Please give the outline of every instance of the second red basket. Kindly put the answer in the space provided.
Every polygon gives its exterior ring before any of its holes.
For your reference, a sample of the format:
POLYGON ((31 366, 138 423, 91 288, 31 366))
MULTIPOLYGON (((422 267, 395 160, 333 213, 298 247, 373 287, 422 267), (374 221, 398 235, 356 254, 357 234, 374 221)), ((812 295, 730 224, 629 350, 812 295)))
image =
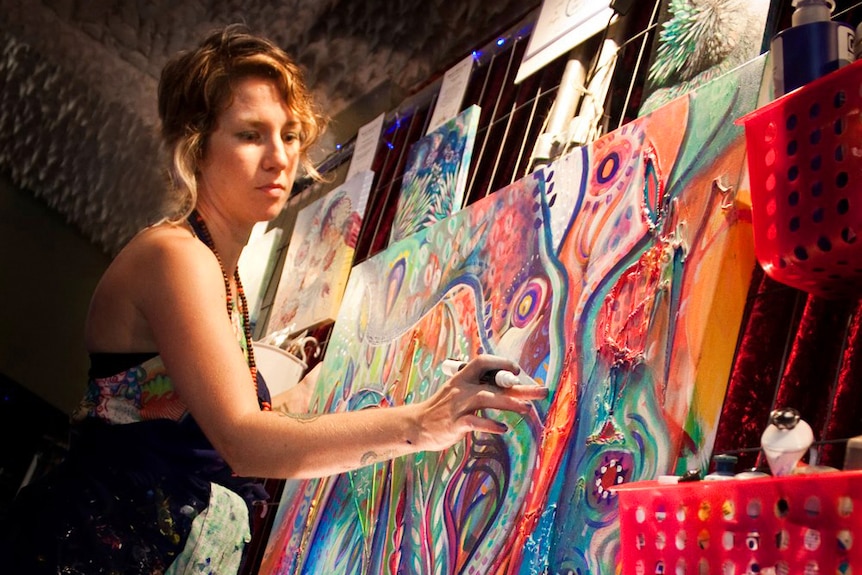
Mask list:
POLYGON ((745 127, 752 202, 752 212, 756 257, 766 273, 778 281, 814 294, 830 297, 856 296, 862 294, 862 115, 862 61, 858 61, 815 81, 764 106, 738 120, 745 127))
POLYGON ((668 574, 713 575, 756 573, 774 573, 780 575, 859 573, 862 560, 862 472, 836 472, 821 474, 744 480, 710 481, 663 486, 654 481, 634 483, 617 488, 620 498, 621 547, 622 573, 638 575, 668 574))

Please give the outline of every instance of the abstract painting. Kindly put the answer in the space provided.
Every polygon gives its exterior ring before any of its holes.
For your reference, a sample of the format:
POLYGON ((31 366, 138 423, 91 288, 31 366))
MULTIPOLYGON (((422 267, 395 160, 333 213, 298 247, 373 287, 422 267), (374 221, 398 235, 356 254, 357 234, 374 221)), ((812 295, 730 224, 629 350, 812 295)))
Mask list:
POLYGON ((546 420, 546 430, 573 427, 554 479, 535 485, 536 491, 557 494, 547 505, 547 514, 531 531, 533 541, 543 541, 549 555, 537 554, 528 564, 548 564, 552 573, 614 573, 619 547, 618 503, 613 486, 708 467, 754 264, 743 133, 732 121, 757 106, 766 57, 761 57, 625 126, 582 150, 584 191, 558 252, 570 286, 566 317, 569 371, 565 373, 556 393, 572 390, 570 414, 546 420))
POLYGON ((410 149, 404 171, 398 203, 390 234, 390 243, 400 240, 450 215, 461 208, 481 109, 474 104, 416 142, 410 149))
POLYGON ((343 184, 301 210, 297 215, 267 327, 268 334, 283 330, 292 333, 333 321, 337 314, 350 271, 357 239, 374 176, 372 171, 362 171, 343 184))
POLYGON ((315 392, 314 411, 337 412, 403 404, 425 399, 443 382, 442 359, 492 353, 517 360, 528 377, 552 391, 525 417, 504 413, 489 414, 510 427, 505 435, 472 434, 445 452, 416 454, 326 479, 287 482, 263 562, 261 573, 450 574, 619 573, 618 503, 613 486, 707 465, 754 261, 744 189, 744 138, 733 120, 754 108, 764 68, 761 60, 627 125, 545 168, 390 246, 354 269, 334 328, 315 392))
POLYGON ((655 41, 644 92, 644 100, 639 110, 639 115, 644 115, 675 98, 756 58, 761 52, 771 1, 767 0, 662 0, 659 21, 662 27, 655 41))

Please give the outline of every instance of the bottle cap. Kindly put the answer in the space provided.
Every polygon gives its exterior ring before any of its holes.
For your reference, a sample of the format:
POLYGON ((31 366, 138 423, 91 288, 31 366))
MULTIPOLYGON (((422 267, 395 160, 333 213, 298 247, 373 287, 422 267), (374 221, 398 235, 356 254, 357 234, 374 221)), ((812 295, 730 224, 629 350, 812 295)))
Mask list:
POLYGON ((713 461, 715 465, 715 473, 722 474, 733 475, 735 472, 735 468, 738 458, 735 456, 727 454, 720 454, 713 457, 713 461))
POLYGON ((798 26, 815 22, 826 22, 830 20, 835 4, 833 0, 793 0, 793 5, 795 9, 791 16, 791 22, 792 26, 798 26))

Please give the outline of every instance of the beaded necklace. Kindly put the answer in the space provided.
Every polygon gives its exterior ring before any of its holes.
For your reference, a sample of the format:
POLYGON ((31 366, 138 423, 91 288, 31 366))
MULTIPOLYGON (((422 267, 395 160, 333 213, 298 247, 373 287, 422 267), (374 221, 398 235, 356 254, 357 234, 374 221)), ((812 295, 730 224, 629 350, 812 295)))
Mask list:
MULTIPOLYGON (((243 332, 246 341, 247 361, 255 388, 256 395, 263 411, 271 411, 271 403, 261 399, 258 390, 257 366, 255 362, 251 331, 251 326, 246 297, 240 278, 238 268, 233 272, 239 301, 239 309, 242 315, 243 332)), ((223 277, 226 296, 226 306, 229 319, 233 320, 233 313, 234 303, 229 278, 205 222, 195 209, 190 215, 188 220, 195 234, 214 254, 218 262, 223 277)))

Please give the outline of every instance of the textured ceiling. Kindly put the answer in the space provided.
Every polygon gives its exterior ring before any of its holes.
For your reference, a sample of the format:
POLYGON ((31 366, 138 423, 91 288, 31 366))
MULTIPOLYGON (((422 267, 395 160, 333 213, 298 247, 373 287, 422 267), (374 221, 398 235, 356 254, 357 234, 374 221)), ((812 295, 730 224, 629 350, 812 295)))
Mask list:
POLYGON ((468 0, 447 3, 440 0, 226 0, 0 0, 0 167, 0 171, 20 187, 42 199, 103 250, 112 253, 157 213, 163 200, 155 100, 158 73, 167 59, 178 50, 191 47, 212 28, 240 21, 283 46, 306 69, 309 82, 326 112, 334 116, 369 91, 388 82, 406 94, 443 71, 470 51, 536 8, 539 2, 468 0))

